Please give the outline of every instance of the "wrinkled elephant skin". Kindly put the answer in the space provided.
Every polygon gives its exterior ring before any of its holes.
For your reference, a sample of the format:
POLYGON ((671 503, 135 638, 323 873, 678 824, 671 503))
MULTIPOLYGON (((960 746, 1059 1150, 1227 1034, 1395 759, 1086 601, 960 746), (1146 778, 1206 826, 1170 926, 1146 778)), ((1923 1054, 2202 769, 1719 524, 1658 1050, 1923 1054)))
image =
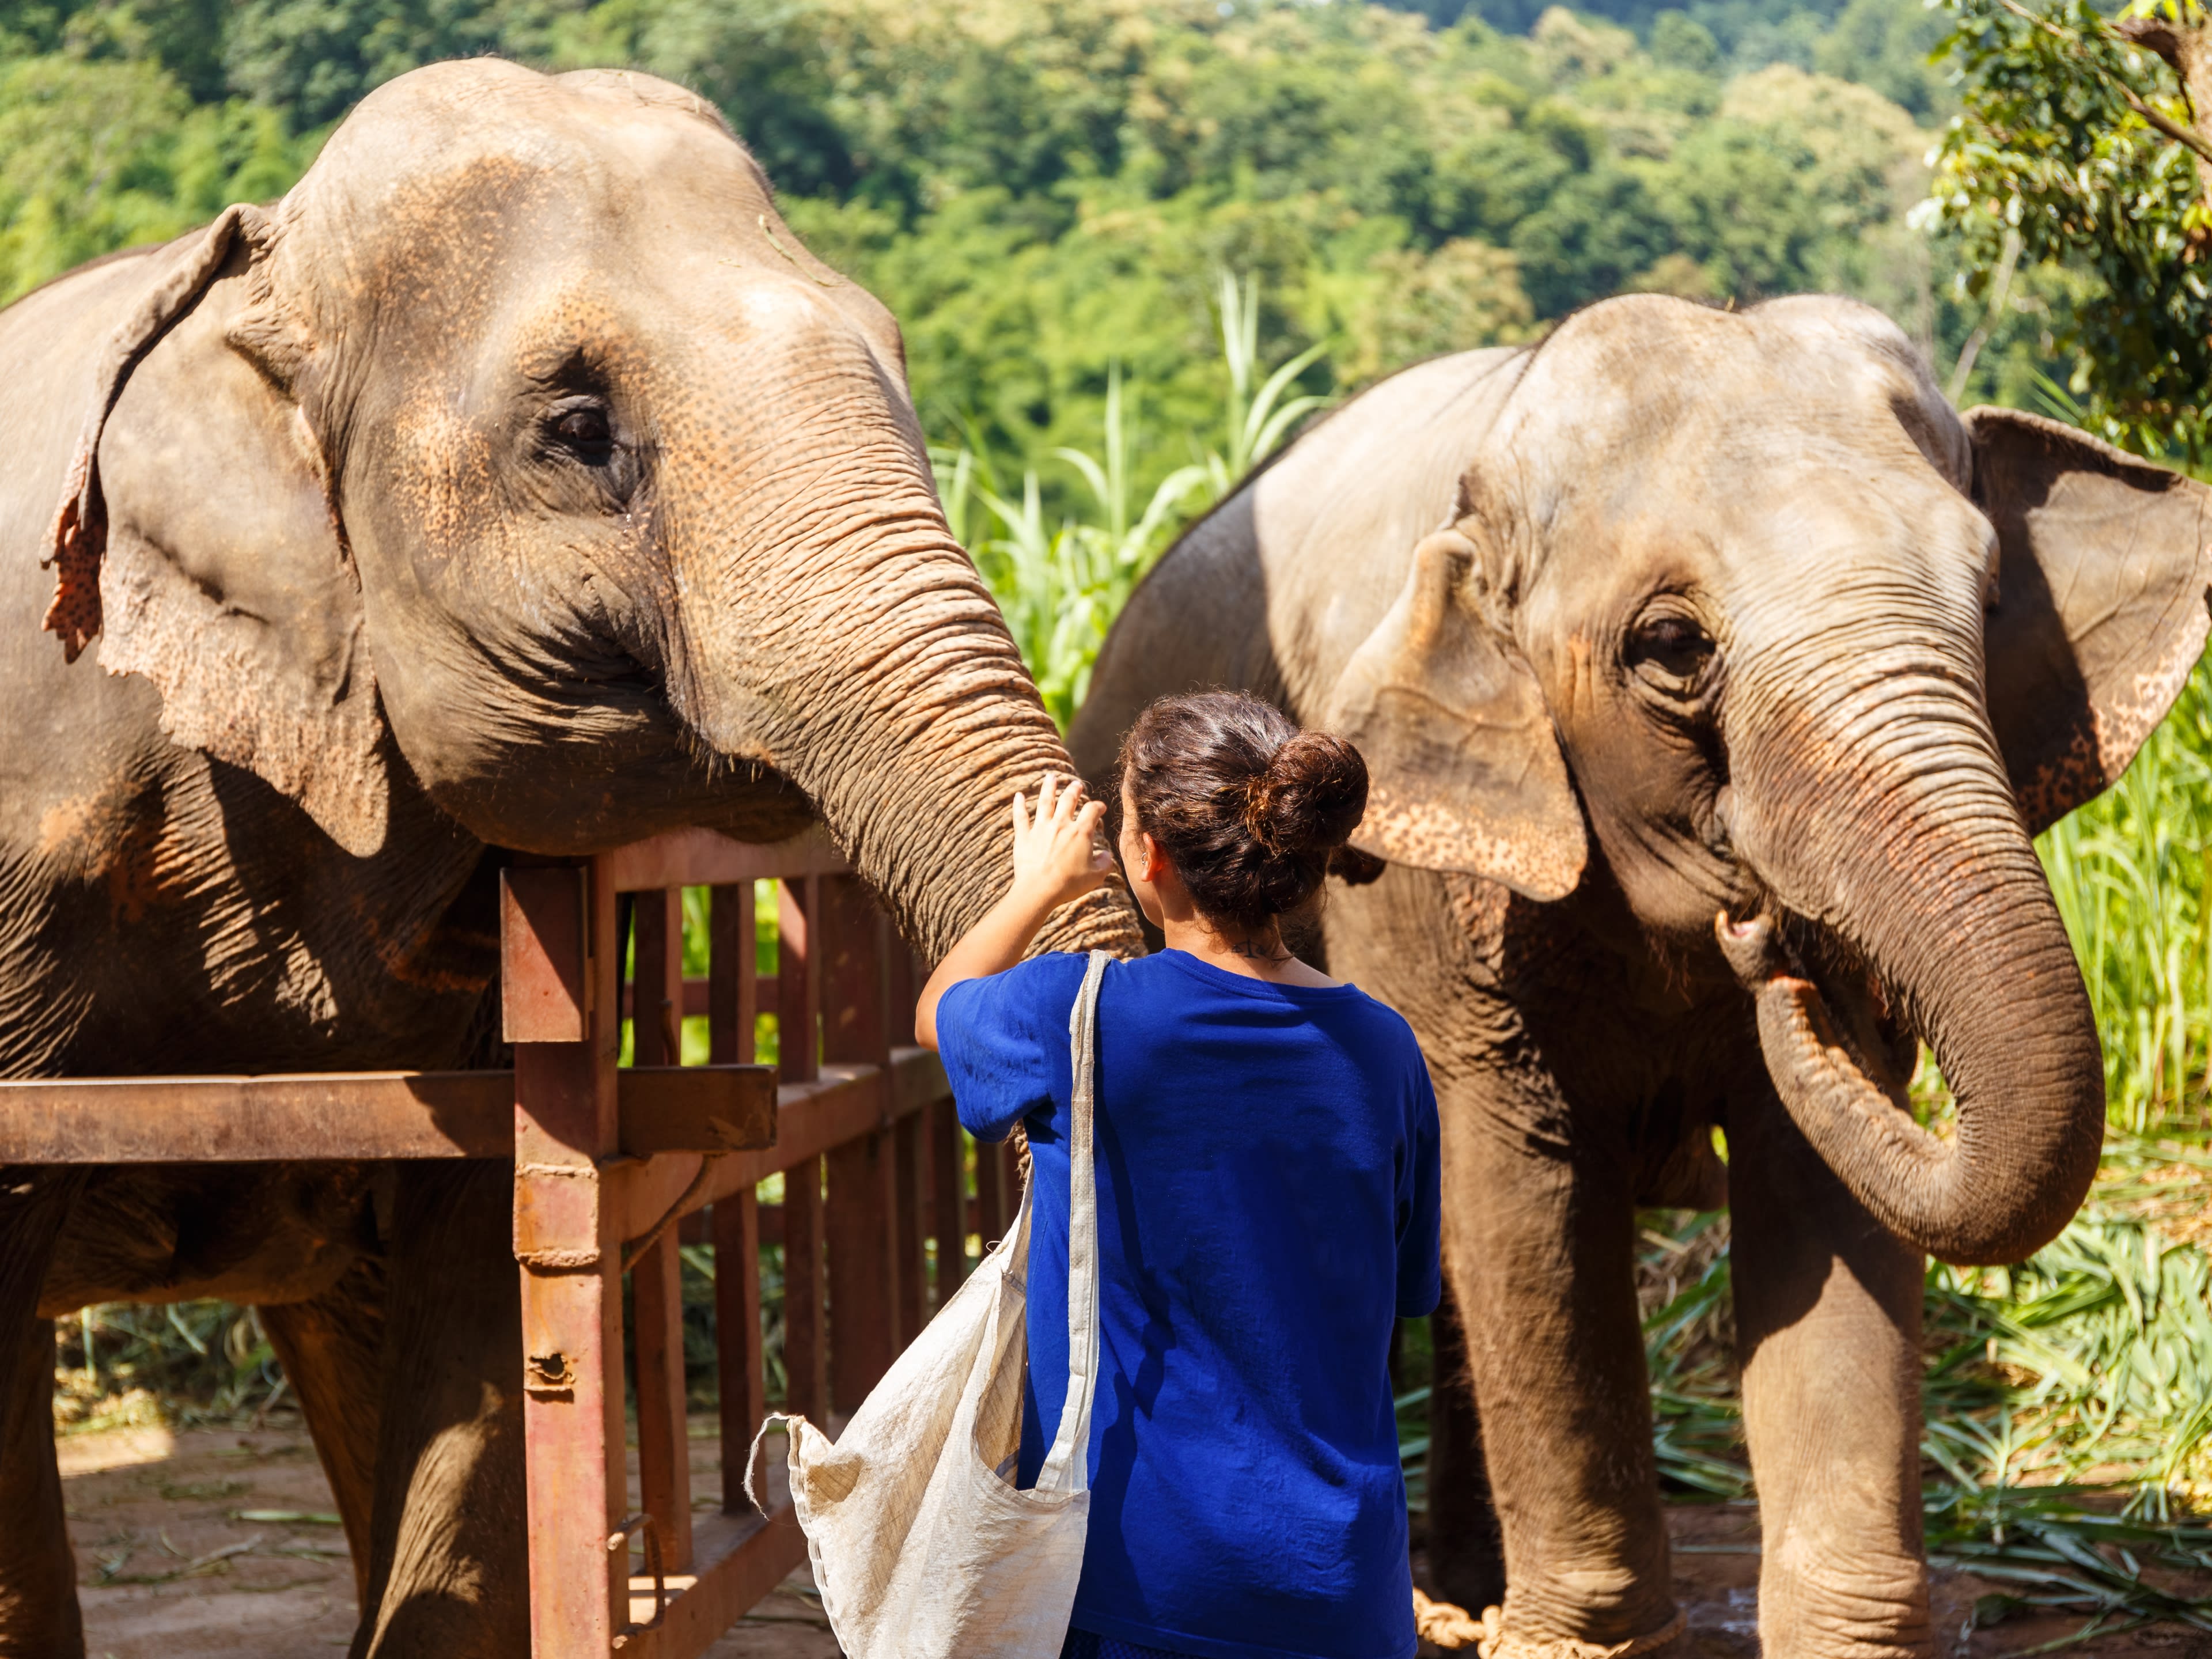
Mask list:
MULTIPOLYGON (((231 209, 204 232, 90 264, 0 312, 0 1076, 457 1066, 496 1056, 496 880, 513 853, 580 854, 685 824, 771 841, 821 817, 920 950, 940 952, 994 898, 1006 800, 1066 758, 995 609, 941 515, 889 314, 811 257, 778 218, 766 180, 709 106, 665 82, 607 71, 548 77, 489 59, 416 70, 365 100, 281 203, 231 209)), ((356 1656, 522 1656, 518 1314, 504 1172, 270 1166, 0 1174, 0 1655, 64 1659, 82 1650, 47 1413, 52 1313, 90 1301, 222 1296, 260 1303, 329 1470, 366 1595, 356 1656)), ((1103 893, 1060 913, 1051 943, 1135 947, 1133 912, 1103 893)))
POLYGON ((1895 327, 1854 301, 1805 297, 1732 313, 1641 295, 1578 313, 1538 348, 1443 358, 1387 380, 1322 423, 1181 541, 1136 592, 1108 641, 1071 743, 1093 776, 1148 697, 1204 684, 1246 686, 1361 744, 1374 784, 1357 846, 1386 861, 1371 885, 1334 884, 1322 925, 1329 967, 1401 1007, 1423 1042, 1443 1103, 1447 1276, 1467 1366, 1438 1392, 1431 1554, 1443 1592, 1478 1607, 1505 1591, 1493 1659, 1574 1654, 1573 1643, 1663 1644, 1674 1625, 1632 1273, 1636 1205, 1733 1205, 1732 1270, 1747 1435, 1763 1513, 1760 1636, 1769 1658, 1930 1653, 1917 1485, 1921 1253, 1962 1262, 2017 1261, 2062 1228, 2094 1177, 2104 1115, 2099 1036, 2031 836, 2114 781, 2193 669, 2208 630, 2208 491, 2036 416, 1950 408, 1895 327), (1955 1133, 1933 1136, 1900 1108, 1923 1038, 1954 1093, 1955 1133), (1501 1563, 1468 1488, 1486 1463, 1503 1542, 1501 1563))

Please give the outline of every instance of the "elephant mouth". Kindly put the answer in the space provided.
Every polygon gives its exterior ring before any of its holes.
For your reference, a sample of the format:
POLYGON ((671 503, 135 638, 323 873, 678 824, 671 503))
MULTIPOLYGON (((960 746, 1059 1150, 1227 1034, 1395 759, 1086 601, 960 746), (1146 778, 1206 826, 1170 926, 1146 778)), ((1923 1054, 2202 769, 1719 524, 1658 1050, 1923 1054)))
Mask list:
POLYGON ((1770 905, 1743 921, 1723 919, 1723 948, 1746 988, 1755 994, 1762 983, 1779 977, 1802 981, 1826 1017, 1825 1024, 1860 1072, 1902 1109, 1910 1110, 1908 1090, 1918 1070, 1921 1037, 1899 995, 1846 939, 1832 929, 1781 907, 1770 905))

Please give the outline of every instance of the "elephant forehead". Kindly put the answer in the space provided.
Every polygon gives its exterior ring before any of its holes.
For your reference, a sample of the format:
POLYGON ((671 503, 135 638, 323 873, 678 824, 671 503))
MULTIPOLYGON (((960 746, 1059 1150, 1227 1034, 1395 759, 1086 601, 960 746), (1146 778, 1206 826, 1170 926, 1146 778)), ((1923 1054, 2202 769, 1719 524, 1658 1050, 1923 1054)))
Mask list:
POLYGON ((1534 480, 1535 466, 1520 468, 1524 487, 1515 511, 1527 514, 1519 578, 1529 623, 1575 632, 1601 612, 1619 627, 1653 591, 1698 591, 1721 604, 1723 631, 1776 609, 1799 619, 1820 609, 1820 596, 1851 592, 1865 601, 1978 607, 1994 552, 1990 524, 1970 500, 1926 463, 1894 422, 1882 445, 1846 441, 1832 431, 1798 430, 1780 440, 1758 433, 1747 443, 1677 444, 1670 435, 1638 453, 1634 465, 1597 465, 1534 480))
POLYGON ((386 83, 342 125, 279 212, 306 259, 326 283, 341 269, 381 299, 421 300, 421 290, 486 292, 522 270, 589 258, 605 264, 612 248, 634 244, 641 273, 666 253, 672 224, 683 227, 678 243, 709 240, 753 244, 740 256, 766 269, 778 263, 763 221, 775 214, 765 178, 729 131, 664 99, 625 99, 594 85, 572 87, 508 64, 454 78, 442 64, 386 83))
POLYGON ((1729 313, 1663 296, 1632 295, 1603 302, 1571 318, 1534 356, 1499 425, 1500 438, 1521 450, 1616 459, 1677 455, 1705 465, 1763 465, 1846 454, 1922 459, 1964 483, 1965 437, 1908 343, 1887 319, 1854 302, 1825 298, 1729 313))
POLYGON ((353 173, 365 164, 385 167, 416 156, 430 164, 496 155, 557 171, 593 155, 621 172, 659 175, 674 161, 734 176, 741 191, 767 204, 767 182, 729 129, 705 101, 670 82, 629 71, 589 71, 555 77, 493 58, 432 64, 395 78, 372 92, 332 136, 312 171, 353 173))
POLYGON ((1659 588, 1698 588, 1717 598, 1811 603, 1814 594, 1899 584, 1912 592, 1979 595, 1992 553, 1989 520, 1909 449, 1888 466, 1838 445, 1810 440, 1753 457, 1698 455, 1678 467, 1601 468, 1573 489, 1554 489, 1536 502, 1523 577, 1532 617, 1553 605, 1579 616, 1603 592, 1624 602, 1659 588))

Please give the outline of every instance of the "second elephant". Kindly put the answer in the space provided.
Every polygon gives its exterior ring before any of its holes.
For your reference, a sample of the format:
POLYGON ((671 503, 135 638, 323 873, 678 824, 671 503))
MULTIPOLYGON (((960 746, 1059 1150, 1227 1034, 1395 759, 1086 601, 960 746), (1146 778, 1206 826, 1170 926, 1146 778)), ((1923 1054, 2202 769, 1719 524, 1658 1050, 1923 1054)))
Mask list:
MULTIPOLYGON (((1135 594, 1107 644, 1071 745, 1094 781, 1148 699, 1204 684, 1249 688, 1360 744, 1374 783, 1359 847, 1386 861, 1379 880, 1333 891, 1323 921, 1328 967, 1402 1010, 1427 1050, 1443 1109, 1447 1277, 1462 1319, 1503 1546, 1505 1595, 1490 1659, 1662 1647, 1677 1629, 1632 1269, 1637 1204, 1733 1202, 1737 1337, 1764 1536, 1759 1624, 1769 1658, 1931 1651, 1918 1491, 1922 1252, 1959 1263, 2017 1261, 2064 1225, 2095 1173, 2103 1118, 2102 1057, 2087 997, 2030 837, 2116 779, 2192 670, 2207 634, 2207 490, 2047 421, 1999 410, 1954 413, 1904 337, 1876 312, 1841 299, 1783 300, 1737 314, 1642 295, 1583 311, 1535 349, 1443 358, 1387 380, 1324 422, 1185 538, 1135 594), (1955 1134, 1931 1134, 1905 1108, 1918 1039, 1930 1045, 1957 1101, 1955 1134)), ((1432 1473, 1432 1562, 1444 1594, 1494 1594, 1480 1540, 1452 1525, 1466 1467, 1432 1473)), ((1440 1441, 1467 1442, 1469 1402, 1439 1394, 1440 1441)))

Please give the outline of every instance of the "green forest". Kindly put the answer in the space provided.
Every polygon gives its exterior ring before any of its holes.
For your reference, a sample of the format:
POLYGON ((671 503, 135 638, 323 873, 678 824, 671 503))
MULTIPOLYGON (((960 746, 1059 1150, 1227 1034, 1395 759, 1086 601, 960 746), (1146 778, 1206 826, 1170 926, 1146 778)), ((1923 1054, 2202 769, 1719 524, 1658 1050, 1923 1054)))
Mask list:
MULTIPOLYGON (((1109 381, 1121 376, 1135 483, 1146 492, 1219 424, 1218 274, 1231 270, 1254 284, 1261 350, 1271 364, 1316 347, 1300 389, 1330 397, 1437 351, 1529 338, 1573 307, 1625 289, 1740 302, 1813 288, 1860 294, 1893 313, 1947 373, 1981 314, 1954 283, 1949 242, 1905 223, 1928 190, 1927 156, 1956 96, 1929 55, 1950 23, 1917 0, 1692 0, 1688 10, 1610 0, 1611 16, 1504 0, 1420 10, 1243 0, 0 0, 0 300, 110 248, 173 234, 234 201, 281 194, 352 101, 385 78, 440 57, 494 52, 547 67, 635 64, 712 96, 757 152, 809 244, 883 297, 906 326, 916 395, 932 434, 1039 464, 1059 445, 1098 446, 1109 381)), ((1973 394, 2027 396, 2029 354, 1986 349, 1973 368, 1973 394)), ((1045 465, 1047 501, 1079 482, 1066 465, 1045 465)))

